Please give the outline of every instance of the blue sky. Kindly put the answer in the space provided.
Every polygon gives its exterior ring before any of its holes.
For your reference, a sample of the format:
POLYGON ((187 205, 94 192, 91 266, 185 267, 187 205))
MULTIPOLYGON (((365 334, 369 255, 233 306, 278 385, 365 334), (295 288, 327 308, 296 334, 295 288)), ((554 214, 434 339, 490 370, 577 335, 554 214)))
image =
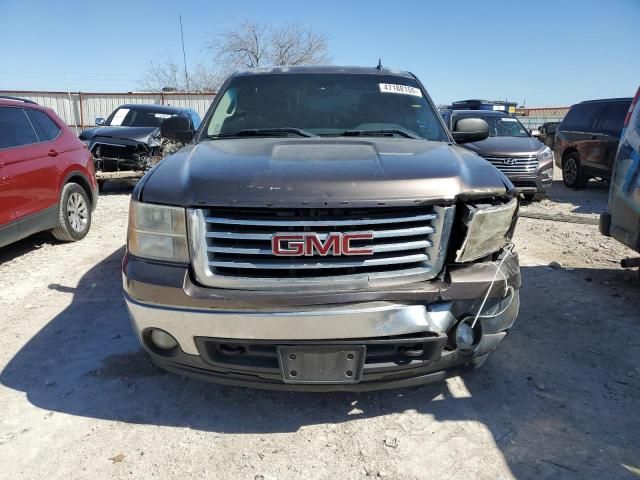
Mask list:
POLYGON ((149 60, 168 53, 181 60, 178 14, 182 14, 188 63, 207 60, 206 41, 244 18, 275 25, 297 22, 327 35, 334 64, 375 65, 380 56, 384 65, 412 71, 420 77, 437 104, 465 98, 509 99, 532 106, 565 105, 592 98, 632 96, 640 84, 640 0, 575 1, 443 0, 363 1, 325 0, 313 2, 265 0, 176 2, 137 0, 59 1, 0 0, 0 89, 65 90, 65 74, 71 90, 136 91, 149 60))

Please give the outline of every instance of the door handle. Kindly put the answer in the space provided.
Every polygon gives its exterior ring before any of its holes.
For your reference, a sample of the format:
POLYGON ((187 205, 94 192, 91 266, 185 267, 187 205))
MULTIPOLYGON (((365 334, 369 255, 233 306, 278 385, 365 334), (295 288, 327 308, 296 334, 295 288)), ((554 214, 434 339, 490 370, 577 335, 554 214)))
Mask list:
POLYGON ((592 135, 591 138, 591 140, 596 140, 600 137, 596 135, 592 135))
POLYGON ((59 152, 57 150, 53 149, 52 149, 48 151, 48 156, 55 157, 59 155, 59 152))
POLYGON ((4 162, 0 162, 0 169, 4 167, 5 165, 5 163, 4 162))

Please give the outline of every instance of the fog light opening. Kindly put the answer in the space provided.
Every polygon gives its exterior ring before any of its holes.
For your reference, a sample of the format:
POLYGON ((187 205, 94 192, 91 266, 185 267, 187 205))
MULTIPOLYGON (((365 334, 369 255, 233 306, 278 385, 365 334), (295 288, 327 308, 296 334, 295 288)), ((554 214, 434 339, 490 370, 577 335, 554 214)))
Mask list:
POLYGON ((151 329, 149 336, 150 343, 157 349, 164 351, 169 351, 177 347, 178 345, 177 341, 168 333, 162 330, 158 329, 151 329))
POLYGON ((482 336, 481 327, 481 322, 476 323, 475 327, 472 327, 473 321, 473 317, 468 317, 459 322, 456 327, 455 334, 455 342, 458 349, 466 353, 473 351, 479 343, 482 336))
POLYGON ((472 348, 474 341, 474 334, 472 329, 470 325, 465 322, 461 322, 458 326, 456 330, 456 343, 458 347, 463 350, 468 350, 472 348))

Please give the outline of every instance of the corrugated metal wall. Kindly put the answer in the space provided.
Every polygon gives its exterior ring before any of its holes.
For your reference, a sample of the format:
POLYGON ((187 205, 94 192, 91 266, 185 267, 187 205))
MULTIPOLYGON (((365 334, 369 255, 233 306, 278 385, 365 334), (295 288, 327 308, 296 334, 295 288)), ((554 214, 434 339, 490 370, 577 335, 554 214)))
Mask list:
POLYGON ((52 108, 69 126, 83 128, 94 126, 96 117, 106 117, 120 105, 127 103, 162 104, 191 108, 198 112, 203 117, 216 94, 180 93, 119 93, 97 92, 71 92, 71 94, 64 92, 27 91, 0 91, 0 95, 13 96, 32 100, 41 105, 52 108))
POLYGON ((568 106, 561 106, 557 107, 550 107, 530 108, 520 109, 523 115, 518 115, 517 118, 527 129, 535 129, 547 122, 560 122, 566 115, 570 107, 568 106))

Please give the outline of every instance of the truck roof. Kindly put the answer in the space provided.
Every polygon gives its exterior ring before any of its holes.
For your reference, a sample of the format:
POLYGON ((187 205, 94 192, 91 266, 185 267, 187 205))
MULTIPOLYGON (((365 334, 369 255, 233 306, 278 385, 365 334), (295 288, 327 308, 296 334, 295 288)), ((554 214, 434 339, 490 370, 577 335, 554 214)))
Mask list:
POLYGON ((630 102, 634 99, 631 97, 622 97, 618 98, 598 99, 592 100, 588 100, 580 102, 580 103, 585 104, 590 103, 611 102, 630 102))
POLYGON ((145 111, 161 112, 170 113, 175 113, 188 111, 190 109, 183 107, 179 107, 167 105, 151 104, 123 104, 117 108, 134 108, 138 110, 145 111))
POLYGON ((257 75, 282 74, 358 74, 381 75, 391 75, 400 76, 413 79, 414 77, 410 72, 399 70, 385 68, 349 66, 281 66, 277 67, 272 67, 258 68, 238 71, 233 74, 233 77, 257 75))
POLYGON ((440 112, 445 112, 445 111, 457 114, 459 113, 463 113, 489 115, 507 115, 514 116, 509 112, 501 110, 492 110, 470 109, 453 109, 449 108, 443 109, 441 107, 440 112))

